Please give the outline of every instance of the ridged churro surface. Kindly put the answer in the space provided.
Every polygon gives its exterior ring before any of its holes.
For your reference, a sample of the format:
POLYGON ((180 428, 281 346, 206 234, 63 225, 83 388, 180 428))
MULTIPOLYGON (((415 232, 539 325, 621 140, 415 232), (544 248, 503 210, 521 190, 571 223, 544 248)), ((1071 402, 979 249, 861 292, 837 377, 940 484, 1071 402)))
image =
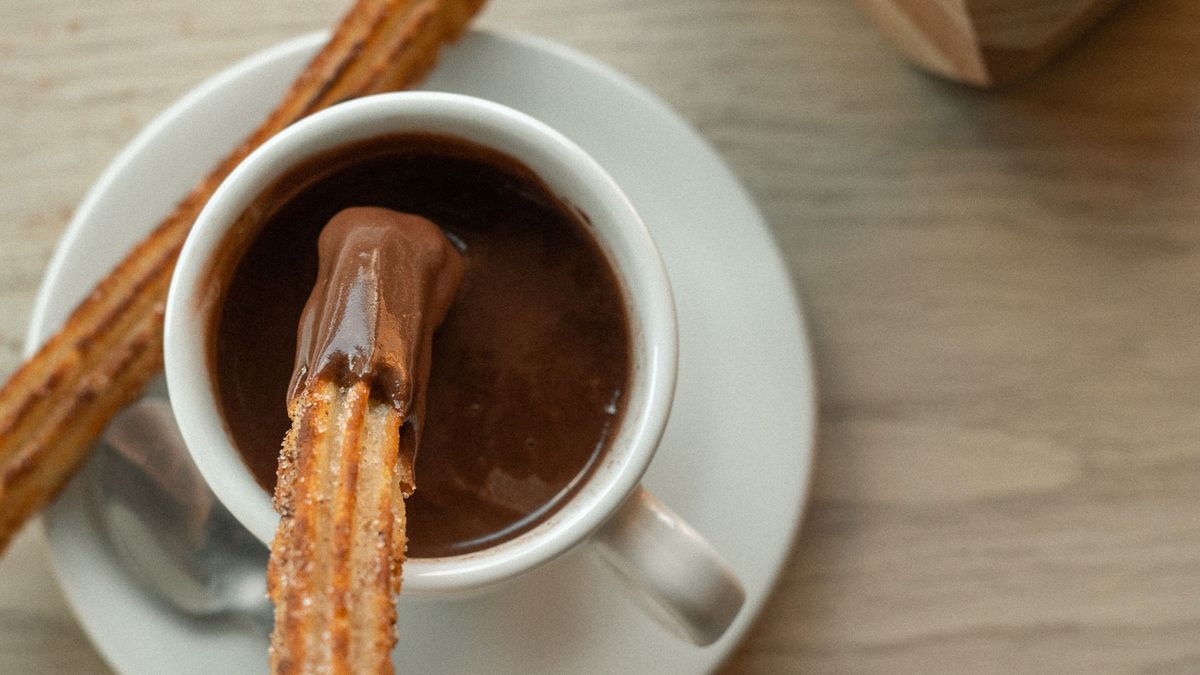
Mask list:
POLYGON ((293 404, 294 424, 284 443, 274 503, 282 518, 272 548, 268 577, 269 591, 276 608, 270 662, 274 673, 391 673, 390 653, 395 643, 395 595, 399 592, 406 540, 402 477, 411 471, 397 451, 400 441, 401 412, 388 403, 372 397, 367 381, 343 385, 320 379, 305 389, 293 404))

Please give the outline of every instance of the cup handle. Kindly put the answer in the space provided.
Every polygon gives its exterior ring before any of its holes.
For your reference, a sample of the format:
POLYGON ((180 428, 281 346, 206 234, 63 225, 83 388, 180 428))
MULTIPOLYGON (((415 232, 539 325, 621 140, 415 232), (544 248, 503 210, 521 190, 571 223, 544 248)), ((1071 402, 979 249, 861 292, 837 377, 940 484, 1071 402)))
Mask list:
POLYGON ((701 646, 711 644, 721 636, 733 621, 744 601, 744 589, 732 570, 712 546, 678 515, 640 485, 614 515, 598 532, 593 540, 600 556, 622 579, 640 606, 665 627, 681 637, 701 646))

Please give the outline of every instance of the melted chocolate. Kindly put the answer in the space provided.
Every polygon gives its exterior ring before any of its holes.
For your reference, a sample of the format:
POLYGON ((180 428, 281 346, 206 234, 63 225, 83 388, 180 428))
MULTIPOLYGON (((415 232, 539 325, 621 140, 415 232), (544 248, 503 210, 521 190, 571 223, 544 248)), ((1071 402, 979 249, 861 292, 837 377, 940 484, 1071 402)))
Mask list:
MULTIPOLYGON (((289 409, 311 381, 321 376, 343 384, 358 380, 368 381, 373 395, 391 403, 404 421, 400 451, 406 455, 404 462, 411 467, 418 452, 424 411, 425 391, 431 366, 432 336, 435 328, 442 322, 464 276, 464 260, 435 224, 425 218, 376 207, 351 207, 336 214, 322 230, 318 239, 318 278, 299 319, 295 364, 288 391, 289 409)), ((413 487, 406 482, 405 492, 413 487)))
POLYGON ((324 224, 347 207, 374 206, 422 216, 437 224, 464 249, 468 263, 462 287, 434 338, 421 449, 415 464, 417 491, 408 501, 409 556, 432 557, 472 552, 515 537, 548 517, 576 490, 602 456, 619 419, 631 367, 628 323, 617 278, 577 213, 554 196, 528 168, 503 155, 458 139, 410 135, 386 137, 347 146, 313 159, 289 173, 250 208, 228 246, 246 252, 234 263, 220 312, 214 322, 211 355, 222 411, 237 447, 263 488, 273 490, 279 446, 289 426, 286 406, 302 310, 318 276, 318 237, 324 224))

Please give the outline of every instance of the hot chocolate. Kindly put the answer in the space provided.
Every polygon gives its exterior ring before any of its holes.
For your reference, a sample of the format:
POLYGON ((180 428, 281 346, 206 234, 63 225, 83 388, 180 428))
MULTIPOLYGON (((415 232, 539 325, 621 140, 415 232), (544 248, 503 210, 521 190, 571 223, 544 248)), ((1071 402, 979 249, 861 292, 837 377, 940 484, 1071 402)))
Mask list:
POLYGON ((422 444, 416 460, 416 492, 408 501, 409 555, 417 558, 453 555, 486 548, 528 530, 551 514, 575 492, 603 454, 620 418, 631 367, 629 327, 619 282, 580 214, 554 196, 537 176, 513 159, 465 141, 429 135, 401 135, 353 144, 316 157, 288 173, 246 213, 254 233, 238 235, 249 241, 230 278, 213 326, 210 354, 222 412, 238 450, 264 489, 272 489, 280 443, 288 428, 287 402, 302 308, 317 279, 317 236, 334 215, 348 207, 381 207, 429 219, 457 244, 467 260, 464 282, 434 339, 425 415, 410 414, 408 423, 421 426, 422 444))

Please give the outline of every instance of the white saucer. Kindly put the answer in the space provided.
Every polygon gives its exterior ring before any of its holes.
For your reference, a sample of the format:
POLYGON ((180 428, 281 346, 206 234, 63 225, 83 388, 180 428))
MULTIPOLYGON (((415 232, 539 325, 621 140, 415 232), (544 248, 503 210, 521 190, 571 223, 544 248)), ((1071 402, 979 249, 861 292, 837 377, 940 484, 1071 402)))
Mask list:
MULTIPOLYGON (((447 53, 426 88, 476 95, 522 110, 562 131, 594 156, 626 190, 661 248, 676 293, 681 337, 678 394, 664 442, 646 478, 646 485, 685 517, 723 553, 745 584, 748 601, 732 628, 716 645, 701 649, 681 642, 640 613, 610 573, 588 555, 573 555, 483 598, 442 603, 401 601, 397 665, 403 672, 582 673, 691 673, 714 669, 728 656, 759 611, 789 553, 806 501, 814 448, 815 397, 809 347, 789 276, 762 218, 729 170, 701 137, 656 98, 614 71, 564 47, 532 38, 475 31, 447 53)), ((202 84, 157 118, 114 161, 81 204, 50 265, 34 311, 26 351, 41 343, 99 278, 168 211, 192 184, 260 120, 325 37, 315 33, 258 53, 202 84)), ((98 495, 76 479, 44 518, 60 583, 87 633, 116 670, 129 673, 237 673, 265 671, 267 635, 243 622, 190 619, 154 601, 119 564, 89 514, 98 495)))

